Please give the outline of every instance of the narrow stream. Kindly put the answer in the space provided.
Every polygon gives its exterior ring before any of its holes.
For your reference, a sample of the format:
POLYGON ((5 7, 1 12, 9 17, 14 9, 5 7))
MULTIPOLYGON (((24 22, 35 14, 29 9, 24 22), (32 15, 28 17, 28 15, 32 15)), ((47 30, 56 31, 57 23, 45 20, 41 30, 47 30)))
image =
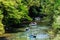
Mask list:
POLYGON ((9 40, 50 40, 50 37, 49 34, 47 33, 47 30, 49 30, 49 27, 48 26, 42 26, 37 24, 37 23, 33 24, 33 23, 29 24, 30 27, 28 27, 25 29, 26 31, 25 32, 12 33, 12 37, 9 38, 9 40), (26 30, 27 29, 27 30, 26 30))
POLYGON ((37 27, 35 26, 36 27, 32 26, 32 27, 27 33, 26 31, 27 40, 51 40, 48 38, 50 38, 49 34, 44 30, 48 30, 50 28, 43 26, 41 26, 37 25, 37 27), (35 36, 35 37, 34 38, 34 36, 35 36))
POLYGON ((29 30, 21 33, 21 32, 16 33, 14 34, 15 33, 11 34, 14 35, 10 38, 8 39, 11 40, 50 40, 50 38, 49 34, 45 31, 49 29, 50 28, 46 26, 34 25, 36 26, 31 26, 31 29, 29 26, 29 30))

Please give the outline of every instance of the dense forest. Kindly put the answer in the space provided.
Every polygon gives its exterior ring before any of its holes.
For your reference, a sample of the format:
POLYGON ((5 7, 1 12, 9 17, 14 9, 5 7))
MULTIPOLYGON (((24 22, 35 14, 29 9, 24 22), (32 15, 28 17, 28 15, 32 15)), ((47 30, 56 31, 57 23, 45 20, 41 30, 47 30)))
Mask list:
POLYGON ((32 21, 35 17, 39 17, 42 18, 45 23, 47 23, 47 25, 49 25, 55 30, 60 29, 60 0, 0 0, 0 34, 6 33, 5 32, 5 28, 8 27, 16 27, 14 26, 19 27, 17 26, 22 27, 20 25, 24 20, 30 22, 28 21, 32 21))

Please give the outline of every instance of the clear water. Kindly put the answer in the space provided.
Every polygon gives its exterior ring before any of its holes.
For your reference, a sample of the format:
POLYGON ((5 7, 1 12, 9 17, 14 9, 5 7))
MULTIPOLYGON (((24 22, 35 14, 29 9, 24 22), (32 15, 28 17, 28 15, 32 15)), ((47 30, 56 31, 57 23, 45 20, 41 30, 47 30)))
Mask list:
POLYGON ((33 25, 32 28, 28 31, 24 33, 23 38, 24 36, 28 39, 26 40, 51 40, 48 38, 50 38, 48 33, 43 30, 47 30, 48 28, 49 27, 42 26, 38 27, 40 26, 34 27, 33 25), (36 38, 32 37, 35 36, 36 36, 36 38), (32 35, 34 36, 31 36, 32 35))
POLYGON ((45 26, 35 25, 35 28, 34 26, 30 26, 32 27, 28 29, 30 30, 23 32, 24 33, 19 32, 15 34, 14 33, 11 35, 15 35, 12 37, 8 39, 13 40, 50 40, 49 34, 45 31, 43 30, 48 30, 49 28, 45 26), (32 37, 35 36, 37 37, 32 37), (34 36, 31 36, 32 35, 34 36))

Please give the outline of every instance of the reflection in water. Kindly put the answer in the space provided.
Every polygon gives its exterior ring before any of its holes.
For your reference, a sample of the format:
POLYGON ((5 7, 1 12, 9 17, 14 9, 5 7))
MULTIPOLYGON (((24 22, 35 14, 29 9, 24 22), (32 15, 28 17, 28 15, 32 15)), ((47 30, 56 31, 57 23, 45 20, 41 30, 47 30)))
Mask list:
POLYGON ((27 27, 25 32, 21 33, 22 32, 14 34, 13 33, 14 37, 11 37, 11 40, 19 40, 17 39, 22 40, 50 40, 49 37, 50 37, 48 33, 43 30, 48 30, 48 27, 44 26, 37 25, 37 22, 36 24, 30 23, 29 26, 31 27, 27 27))
POLYGON ((4 37, 0 37, 0 40, 9 40, 4 37))
POLYGON ((29 32, 27 32, 28 35, 26 36, 30 38, 30 40, 49 40, 49 35, 43 30, 47 30, 49 28, 44 26, 43 28, 41 25, 41 27, 36 24, 31 23, 30 26, 31 28, 29 32))
POLYGON ((47 34, 37 34, 37 37, 36 38, 40 40, 49 40, 49 35, 47 34))

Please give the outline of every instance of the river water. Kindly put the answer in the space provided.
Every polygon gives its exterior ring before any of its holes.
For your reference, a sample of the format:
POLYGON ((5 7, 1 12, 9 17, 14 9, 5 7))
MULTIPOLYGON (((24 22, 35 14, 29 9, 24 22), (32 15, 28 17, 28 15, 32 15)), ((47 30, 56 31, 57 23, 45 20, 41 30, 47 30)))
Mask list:
POLYGON ((21 32, 16 33, 14 34, 15 33, 12 34, 13 36, 7 39, 12 40, 50 40, 50 37, 46 30, 48 30, 50 28, 46 26, 35 25, 35 27, 33 26, 31 26, 31 29, 29 26, 29 30, 21 33, 21 32))
MULTIPOLYGON (((47 26, 43 26, 35 24, 36 25, 28 25, 31 27, 28 27, 28 30, 23 32, 14 33, 10 34, 13 36, 9 37, 8 36, 8 40, 50 40, 50 37, 48 33, 47 34, 47 30, 49 30, 49 27, 47 26)), ((26 30, 26 28, 23 29, 26 30)))
POLYGON ((27 33, 26 31, 27 36, 26 34, 27 37, 27 40, 50 40, 50 37, 48 33, 47 32, 47 31, 49 28, 45 26, 41 26, 37 25, 37 27, 35 26, 36 27, 32 26, 32 27, 27 33), (31 35, 32 35, 32 36, 31 37, 31 35), (35 37, 34 38, 34 36, 35 36, 35 37))

